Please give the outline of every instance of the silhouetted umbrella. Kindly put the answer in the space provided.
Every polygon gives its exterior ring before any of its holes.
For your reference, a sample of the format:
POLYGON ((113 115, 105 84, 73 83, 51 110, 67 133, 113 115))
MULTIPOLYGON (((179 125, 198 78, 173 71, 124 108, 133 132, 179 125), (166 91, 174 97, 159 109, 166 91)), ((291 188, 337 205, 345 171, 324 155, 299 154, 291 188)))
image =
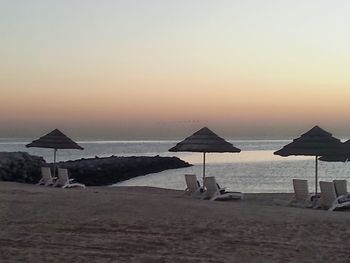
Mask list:
POLYGON ((205 176, 205 159, 206 153, 222 153, 226 152, 235 153, 239 153, 241 150, 235 147, 230 143, 223 139, 206 127, 201 129, 177 144, 168 151, 173 152, 199 152, 203 153, 203 179, 205 176))
POLYGON ((321 156, 330 154, 339 153, 342 144, 340 140, 332 136, 332 134, 322 129, 317 125, 310 130, 299 137, 292 142, 286 145, 281 149, 273 153, 276 155, 279 155, 284 157, 292 155, 315 156, 315 191, 317 195, 318 173, 318 157, 321 156))
POLYGON ((80 146, 75 142, 69 138, 67 136, 57 129, 55 129, 49 133, 30 143, 25 146, 27 147, 48 148, 54 149, 54 173, 55 175, 56 158, 56 154, 58 149, 76 149, 83 150, 83 147, 80 146))
POLYGON ((350 140, 348 140, 343 143, 340 152, 332 153, 325 155, 322 156, 318 159, 322 161, 333 162, 348 162, 346 161, 350 160, 350 140))

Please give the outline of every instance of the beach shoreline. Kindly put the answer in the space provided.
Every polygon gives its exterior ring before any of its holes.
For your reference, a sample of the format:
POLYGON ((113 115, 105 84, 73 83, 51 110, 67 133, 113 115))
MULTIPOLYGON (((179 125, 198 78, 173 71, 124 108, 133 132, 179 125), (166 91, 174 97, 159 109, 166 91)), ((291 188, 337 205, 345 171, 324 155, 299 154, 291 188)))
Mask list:
POLYGON ((268 194, 246 194, 243 201, 216 202, 194 199, 184 195, 182 191, 150 187, 89 187, 85 189, 64 189, 9 182, 0 182, 0 262, 187 262, 347 262, 350 255, 349 227, 350 213, 288 207, 288 201, 292 198, 292 193, 268 194))

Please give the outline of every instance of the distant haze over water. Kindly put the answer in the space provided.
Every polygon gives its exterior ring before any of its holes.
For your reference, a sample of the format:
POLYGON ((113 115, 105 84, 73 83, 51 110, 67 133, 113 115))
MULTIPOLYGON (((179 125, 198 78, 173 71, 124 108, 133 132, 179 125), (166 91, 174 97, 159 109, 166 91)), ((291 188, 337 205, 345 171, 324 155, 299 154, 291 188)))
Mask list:
POLYGON ((16 128, 4 125, 0 125, 0 137, 5 137, 9 139, 32 140, 44 135, 56 128, 60 129, 65 134, 75 140, 105 140, 109 141, 114 140, 179 140, 189 136, 196 131, 205 126, 206 126, 225 139, 240 140, 248 139, 252 140, 287 139, 295 138, 313 127, 313 126, 318 125, 330 132, 336 137, 341 138, 350 138, 350 129, 344 121, 344 126, 324 125, 311 122, 307 124, 299 123, 281 126, 277 125, 272 126, 260 124, 234 125, 229 123, 225 125, 219 124, 214 125, 210 123, 206 123, 193 125, 155 125, 137 124, 131 125, 115 124, 115 127, 111 127, 107 128, 103 126, 85 125, 81 125, 41 126, 34 126, 16 125, 16 128))

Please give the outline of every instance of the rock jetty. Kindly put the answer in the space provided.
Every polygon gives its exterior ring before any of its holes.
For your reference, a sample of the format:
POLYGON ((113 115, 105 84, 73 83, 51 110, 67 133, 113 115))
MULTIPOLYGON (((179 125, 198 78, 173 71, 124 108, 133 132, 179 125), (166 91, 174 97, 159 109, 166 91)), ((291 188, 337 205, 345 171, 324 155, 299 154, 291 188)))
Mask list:
MULTIPOLYGON (((88 186, 98 186, 109 185, 139 176, 145 175, 151 173, 160 172, 169 169, 188 167, 192 165, 176 157, 167 157, 155 156, 151 157, 145 156, 119 157, 115 156, 110 157, 98 157, 61 162, 56 165, 63 168, 68 168, 70 176, 78 182, 83 183, 88 186)), ((37 183, 41 177, 40 167, 53 165, 46 163, 43 157, 33 156, 25 152, 0 152, 0 181, 13 181, 25 183, 37 183)))
POLYGON ((36 156, 31 155, 25 152, 0 152, 0 181, 12 181, 24 183, 36 183, 40 180, 41 176, 40 167, 47 165, 44 158, 36 156))
POLYGON ((160 172, 169 169, 174 169, 192 166, 190 164, 176 157, 166 157, 154 156, 152 157, 142 156, 122 157, 110 156, 112 157, 82 159, 78 160, 58 163, 60 167, 69 169, 70 175, 73 178, 78 182, 83 183, 88 186, 94 186, 109 185, 136 177, 152 173, 160 172))

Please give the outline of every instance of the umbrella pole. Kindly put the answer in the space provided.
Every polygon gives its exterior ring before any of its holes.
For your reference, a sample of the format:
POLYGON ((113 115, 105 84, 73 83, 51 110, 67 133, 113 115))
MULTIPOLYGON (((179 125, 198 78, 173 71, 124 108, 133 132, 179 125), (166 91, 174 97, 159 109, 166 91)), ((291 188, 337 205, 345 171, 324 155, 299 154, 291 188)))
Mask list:
POLYGON ((57 149, 54 149, 54 159, 53 172, 54 178, 56 175, 56 159, 57 149))
POLYGON ((315 193, 317 196, 318 188, 318 157, 316 154, 315 161, 315 193))
POLYGON ((203 183, 204 185, 205 171, 205 167, 206 159, 205 158, 206 154, 207 153, 203 152, 203 183))

